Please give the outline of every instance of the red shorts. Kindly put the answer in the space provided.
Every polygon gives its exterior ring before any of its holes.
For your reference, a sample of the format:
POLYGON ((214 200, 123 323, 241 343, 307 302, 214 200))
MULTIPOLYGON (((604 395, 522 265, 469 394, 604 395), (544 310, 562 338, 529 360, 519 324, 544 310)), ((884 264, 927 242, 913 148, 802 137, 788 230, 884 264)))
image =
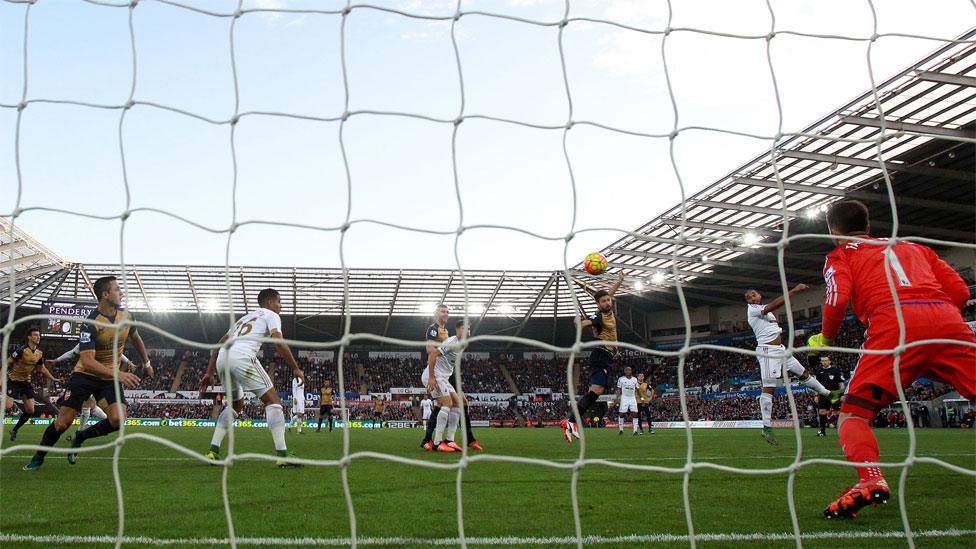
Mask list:
MULTIPOLYGON (((972 401, 976 398, 976 347, 947 343, 920 345, 906 349, 898 363, 902 387, 906 390, 917 378, 924 377, 951 385, 964 397, 972 401)), ((894 355, 863 354, 860 359, 848 384, 840 411, 872 419, 880 409, 898 400, 894 376, 894 355)), ((927 339, 950 339, 962 342, 976 343, 973 332, 963 320, 958 309, 950 304, 905 304, 902 309, 906 327, 906 343, 927 339)), ((869 320, 867 334, 863 349, 890 350, 898 345, 899 332, 895 308, 888 307, 876 313, 869 320)))

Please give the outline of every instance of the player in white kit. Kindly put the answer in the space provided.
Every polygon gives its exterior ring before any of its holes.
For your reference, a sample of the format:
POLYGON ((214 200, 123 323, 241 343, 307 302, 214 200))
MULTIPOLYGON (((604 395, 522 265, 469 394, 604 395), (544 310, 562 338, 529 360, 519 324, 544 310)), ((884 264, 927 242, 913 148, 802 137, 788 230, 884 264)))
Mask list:
POLYGON ((291 419, 289 427, 289 432, 294 425, 298 434, 302 434, 302 429, 305 418, 305 389, 304 380, 296 376, 292 381, 292 398, 291 419))
MULTIPOLYGON (((757 358, 759 362, 762 386, 762 392, 758 398, 763 425, 761 434, 770 445, 779 445, 773 433, 771 424, 773 401, 773 394, 776 388, 784 386, 784 366, 791 376, 798 378, 803 384, 834 403, 840 400, 842 391, 829 391, 793 356, 787 357, 782 337, 782 331, 773 312, 784 305, 785 300, 782 295, 766 305, 762 305, 762 295, 754 289, 745 291, 745 299, 747 303, 747 320, 755 335, 757 343, 757 358)), ((789 291, 790 296, 808 290, 807 284, 799 284, 789 291)))
POLYGON ((454 373, 454 365, 461 348, 458 342, 469 335, 465 321, 461 320, 456 323, 455 335, 448 338, 437 348, 428 355, 428 365, 422 373, 421 381, 440 407, 436 420, 436 425, 433 440, 434 450, 444 452, 459 452, 463 450, 454 440, 460 418, 462 402, 449 380, 454 373))
POLYGON ((618 414, 618 419, 619 435, 623 435, 625 418, 631 420, 633 429, 634 437, 638 434, 639 423, 637 398, 636 394, 639 382, 632 374, 632 367, 626 367, 624 371, 624 376, 619 378, 616 387, 616 397, 619 403, 618 414))
MULTIPOLYGON (((281 400, 267 373, 257 359, 257 353, 261 346, 260 338, 282 339, 280 312, 282 308, 280 295, 276 290, 269 288, 258 293, 258 309, 241 317, 221 339, 220 344, 230 339, 233 343, 228 347, 221 347, 218 353, 212 353, 207 371, 201 380, 200 393, 212 384, 214 372, 218 374, 225 390, 229 390, 232 405, 225 406, 218 418, 210 449, 206 456, 213 460, 219 459, 220 444, 244 404, 244 391, 254 392, 265 406, 267 423, 273 437, 276 454, 279 458, 289 457, 285 441, 285 418, 281 400)), ((293 375, 304 383, 304 374, 296 362, 287 344, 275 343, 276 349, 293 371, 293 375)), ((275 464, 279 467, 295 466, 280 458, 275 464)))
POLYGON ((422 414, 422 422, 420 426, 422 428, 426 425, 431 415, 432 411, 433 403, 428 394, 424 398, 420 403, 422 414))

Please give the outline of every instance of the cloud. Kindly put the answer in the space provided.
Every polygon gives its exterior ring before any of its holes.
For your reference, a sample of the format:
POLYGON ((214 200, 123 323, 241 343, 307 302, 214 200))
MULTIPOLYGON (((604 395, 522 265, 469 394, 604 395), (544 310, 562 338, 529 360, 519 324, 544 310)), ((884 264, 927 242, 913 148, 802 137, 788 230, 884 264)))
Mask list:
POLYGON ((405 0, 396 5, 396 9, 403 12, 420 15, 433 15, 442 16, 455 13, 457 5, 457 0, 405 0))
POLYGON ((660 47, 654 45, 656 41, 634 31, 620 30, 606 31, 597 40, 598 49, 592 58, 592 67, 598 71, 619 76, 647 76, 659 71, 660 47))
POLYGON ((515 7, 532 7, 544 4, 549 4, 553 3, 558 2, 562 3, 562 0, 508 0, 508 5, 515 7))
MULTIPOLYGON (((254 4, 254 8, 258 9, 277 10, 285 8, 285 0, 255 0, 254 4)), ((283 18, 283 14, 274 12, 263 12, 261 15, 262 19, 269 23, 277 23, 283 18)))
MULTIPOLYGON (((591 66, 598 71, 617 76, 647 76, 661 71, 658 61, 660 55, 656 35, 648 35, 634 31, 610 27, 606 25, 595 25, 582 30, 597 29, 596 48, 592 57, 591 66)), ((662 29, 666 23, 666 11, 662 11, 661 3, 639 0, 615 0, 611 2, 599 2, 605 6, 601 15, 604 19, 630 26, 651 29, 662 29)))
MULTIPOLYGON (((280 12, 269 11, 260 13, 261 18, 267 23, 273 25, 295 26, 303 24, 308 19, 308 14, 297 15, 280 12)), ((254 0, 253 8, 265 10, 282 10, 289 9, 288 0, 254 0)))
MULTIPOLYGON (((451 20, 427 20, 422 23, 423 29, 421 30, 405 31, 398 34, 399 38, 403 40, 421 42, 425 42, 449 35, 452 22, 451 20)), ((466 35, 462 27, 458 27, 455 32, 456 35, 459 40, 463 39, 466 35)))
POLYGON ((631 26, 638 26, 644 28, 664 28, 666 21, 666 8, 662 9, 662 3, 643 0, 616 0, 608 2, 603 14, 605 19, 631 26))
POLYGON ((400 34, 400 38, 404 40, 415 41, 426 41, 432 38, 432 34, 427 32, 408 32, 400 34))

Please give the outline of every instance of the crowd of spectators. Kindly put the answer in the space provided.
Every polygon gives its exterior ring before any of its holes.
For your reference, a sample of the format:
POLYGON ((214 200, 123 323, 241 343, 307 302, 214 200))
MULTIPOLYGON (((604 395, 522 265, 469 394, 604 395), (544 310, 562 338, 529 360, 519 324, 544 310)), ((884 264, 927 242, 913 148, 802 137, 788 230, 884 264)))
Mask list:
POLYGON ((385 408, 382 415, 382 419, 387 420, 412 420, 416 419, 413 408, 410 406, 405 406, 394 404, 388 404, 385 408))
MULTIPOLYGON (((413 358, 371 358, 363 362, 364 375, 363 383, 367 392, 372 393, 388 392, 392 387, 419 387, 421 374, 426 366, 426 362, 413 358)), ((463 388, 467 393, 494 393, 511 392, 511 389, 494 360, 474 359, 462 359, 461 367, 463 388)))
MULTIPOLYGON (((520 391, 526 392, 538 387, 550 388, 555 392, 566 392, 566 358, 501 360, 469 358, 462 363, 463 382, 466 392, 510 393, 511 388, 499 366, 503 365, 520 391)), ((366 393, 387 392, 392 387, 418 387, 424 363, 418 358, 369 358, 347 353, 344 362, 345 385, 347 390, 366 393)), ((758 374, 755 357, 740 353, 707 349, 690 352, 684 364, 685 387, 701 387, 707 392, 737 388, 728 383, 731 379, 754 379, 758 374)), ((178 350, 174 357, 153 356, 156 377, 145 381, 139 388, 170 391, 180 361, 187 361, 177 390, 196 390, 208 364, 209 352, 200 350, 178 350)), ((662 358, 643 355, 620 355, 616 361, 616 368, 621 374, 624 367, 631 366, 635 373, 645 373, 651 386, 677 386, 677 357, 662 358)), ((307 385, 313 391, 318 389, 327 377, 337 389, 337 366, 335 362, 298 357, 298 362, 305 372, 307 385)), ((288 393, 291 388, 291 374, 279 358, 275 357, 262 361, 273 373, 276 389, 288 393)), ((856 322, 847 322, 834 345, 856 349, 863 339, 863 327, 856 322)), ((857 353, 832 353, 833 363, 849 374, 857 360, 857 353)), ((584 390, 587 383, 586 359, 579 359, 576 366, 579 371, 579 390, 584 390)), ((55 369, 55 376, 67 379, 73 364, 60 364, 55 369)), ((754 340, 745 340, 734 345, 743 349, 755 349, 754 340)), ((795 346, 804 345, 805 335, 796 337, 795 346)), ((919 396, 938 396, 920 388, 919 396)), ((48 355, 59 350, 53 348, 48 355)))
MULTIPOLYGON (((719 398, 700 398, 692 396, 687 397, 687 407, 689 419, 693 421, 724 421, 761 419, 756 397, 748 395, 719 398)), ((656 421, 683 421, 678 396, 655 399, 652 403, 652 415, 656 421)), ((808 420, 816 411, 814 392, 807 391, 794 394, 798 414, 802 422, 808 420)), ((788 400, 785 394, 774 398, 772 419, 787 419, 791 417, 788 400)))
MULTIPOLYGON (((688 396, 687 401, 688 416, 691 421, 724 421, 760 419, 758 407, 755 396, 744 395, 721 398, 700 398, 696 396, 688 396)), ((566 417, 568 406, 567 401, 542 401, 540 402, 521 402, 518 407, 520 414, 527 420, 557 420, 566 417)), ((651 414, 655 421, 683 421, 679 399, 676 395, 653 399, 651 406, 651 414)), ((811 423, 815 418, 817 411, 813 392, 808 392, 794 393, 799 418, 805 423, 811 423)), ((791 417, 786 396, 781 394, 774 399, 773 419, 787 419, 791 417)), ((619 411, 610 403, 592 407, 590 415, 616 419, 619 411)))
POLYGON ((140 384, 140 388, 155 390, 170 391, 172 387, 179 362, 175 357, 158 357, 151 359, 154 371, 154 378, 145 380, 140 384))
POLYGON ((568 401, 542 401, 540 402, 521 402, 518 410, 525 419, 532 421, 561 419, 567 416, 568 408, 568 401))
MULTIPOLYGON (((181 358, 186 362, 180 381, 179 390, 188 391, 194 391, 199 388, 199 384, 209 364, 209 352, 205 351, 186 351, 181 358)), ((215 379, 214 384, 218 383, 215 379)))
POLYGON ((515 410, 504 405, 502 406, 474 406, 470 408, 470 417, 474 420, 517 420, 519 417, 515 410))
POLYGON ((391 387, 412 387, 420 385, 420 377, 422 370, 421 361, 417 359, 391 358, 372 358, 363 363, 364 374, 363 381, 367 392, 388 392, 391 387))
POLYGON ((970 405, 962 406, 958 404, 945 404, 939 411, 943 427, 950 428, 963 427, 974 428, 976 425, 976 409, 970 405))
POLYGON ((557 358, 552 360, 538 359, 532 359, 504 362, 505 366, 516 385, 523 393, 537 387, 552 388, 555 392, 566 387, 566 371, 568 358, 557 358))
POLYGON ((128 417, 141 418, 186 419, 209 419, 211 416, 212 406, 196 404, 172 404, 144 403, 132 402, 129 404, 128 417))
POLYGON ((917 382, 908 387, 904 387, 905 394, 908 401, 923 401, 932 400, 953 390, 951 386, 943 384, 925 384, 917 382))
MULTIPOLYGON (((733 396, 722 398, 702 398, 695 395, 739 390, 745 382, 759 380, 755 356, 735 352, 707 349, 691 351, 684 362, 684 386, 692 390, 686 399, 690 420, 751 420, 760 417, 754 396, 733 396)), ((487 359, 465 358, 462 364, 463 385, 466 393, 509 393, 512 389, 501 369, 506 370, 521 393, 547 387, 556 393, 566 393, 566 358, 525 359, 487 359)), ((395 387, 419 387, 424 363, 418 358, 368 358, 363 354, 347 353, 343 360, 347 398, 355 401, 360 393, 384 393, 395 387)), ((635 374, 644 373, 650 386, 656 388, 659 396, 651 403, 655 421, 682 421, 678 397, 662 391, 677 386, 677 358, 623 353, 616 360, 614 376, 622 374, 625 367, 632 367, 635 374)), ((180 349, 171 357, 151 353, 156 376, 141 383, 139 389, 170 391, 180 364, 186 362, 177 390, 196 390, 208 363, 209 351, 180 349)), ((511 406, 472 406, 471 417, 477 420, 555 420, 566 416, 567 404, 565 400, 518 401, 511 406)), ((130 407, 130 416, 198 419, 211 417, 211 407, 206 405, 133 403, 130 407)), ((296 357, 306 376, 307 392, 317 392, 326 378, 338 392, 337 363, 314 358, 296 357)), ((879 425, 897 427, 911 421, 923 426, 928 422, 927 413, 913 406, 910 418, 905 418, 902 411, 894 408, 879 415, 879 425)), ((946 385, 916 382, 904 390, 909 401, 929 401, 953 389, 946 385)), ((857 350, 863 341, 864 329, 856 320, 845 323, 834 345, 857 350)), ((275 357, 262 361, 273 374, 276 390, 286 393, 291 391, 291 373, 279 358, 275 357)), ((382 420, 410 420, 419 418, 419 397, 409 406, 387 403, 382 415, 382 420)), ((799 413, 804 422, 815 419, 816 411, 812 392, 795 393, 799 413)), ((63 381, 47 388, 48 394, 59 394, 74 365, 71 361, 53 366, 52 373, 63 381)), ((831 353, 833 363, 849 376, 857 361, 858 353, 831 353)), ((350 418, 357 420, 370 420, 376 418, 373 405, 357 404, 350 409, 350 418)), ((240 419, 261 419, 265 417, 263 406, 255 402, 245 406, 240 419)), ((586 391, 588 372, 585 359, 577 359, 578 393, 586 391)), ((773 418, 789 418, 788 403, 783 395, 774 399, 773 418)), ((56 357, 67 348, 60 350, 61 342, 55 342, 46 350, 49 357, 56 357)), ((747 339, 735 344, 740 349, 755 349, 755 340, 747 339)), ((951 419, 959 425, 976 421, 961 414, 951 419)), ((794 346, 804 346, 807 334, 796 336, 794 346)), ((797 357, 805 363, 807 358, 801 354, 797 357)))
MULTIPOLYGON (((142 380, 138 389, 170 391, 179 362, 177 358, 151 354, 150 358, 154 372, 154 377, 142 380)), ((57 364, 49 368, 54 377, 60 379, 60 383, 46 384, 48 391, 54 394, 59 394, 63 389, 69 377, 76 365, 76 361, 68 360, 57 364)), ((53 355, 52 358, 57 358, 61 353, 56 354, 50 349, 45 349, 47 355, 53 355)), ((136 364, 141 366, 141 361, 133 358, 136 364)), ((142 370, 136 369, 135 374, 140 375, 142 370)), ((36 380, 40 381, 39 375, 36 380)))

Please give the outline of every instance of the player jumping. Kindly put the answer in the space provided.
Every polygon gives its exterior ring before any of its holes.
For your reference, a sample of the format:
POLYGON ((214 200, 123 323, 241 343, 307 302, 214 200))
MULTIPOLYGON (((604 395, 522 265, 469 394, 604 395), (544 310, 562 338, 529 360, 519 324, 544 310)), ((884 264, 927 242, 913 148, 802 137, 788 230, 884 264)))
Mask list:
MULTIPOLYGON (((598 311, 580 322, 583 328, 590 327, 597 338, 605 342, 602 346, 593 348, 589 357, 589 391, 577 401, 577 407, 580 417, 584 418, 586 412, 608 388, 610 381, 610 374, 617 348, 616 317, 613 308, 613 297, 624 280, 624 272, 620 271, 617 279, 609 289, 597 291, 593 296, 598 306, 598 311)), ((579 438, 578 428, 570 408, 568 419, 562 419, 561 426, 568 444, 572 442, 572 437, 579 438)))
MULTIPOLYGON (((812 389, 831 402, 838 402, 842 393, 829 391, 793 356, 786 357, 783 342, 782 331, 773 312, 784 306, 785 300, 782 295, 766 305, 762 305, 762 296, 758 291, 751 289, 745 292, 745 299, 748 304, 747 311, 748 323, 755 333, 762 386, 762 392, 758 398, 763 425, 761 433, 764 439, 771 445, 779 445, 772 431, 772 422, 773 394, 776 388, 783 386, 783 366, 793 376, 798 377, 802 384, 812 389)), ((788 293, 792 295, 808 290, 807 284, 798 284, 788 293)))

